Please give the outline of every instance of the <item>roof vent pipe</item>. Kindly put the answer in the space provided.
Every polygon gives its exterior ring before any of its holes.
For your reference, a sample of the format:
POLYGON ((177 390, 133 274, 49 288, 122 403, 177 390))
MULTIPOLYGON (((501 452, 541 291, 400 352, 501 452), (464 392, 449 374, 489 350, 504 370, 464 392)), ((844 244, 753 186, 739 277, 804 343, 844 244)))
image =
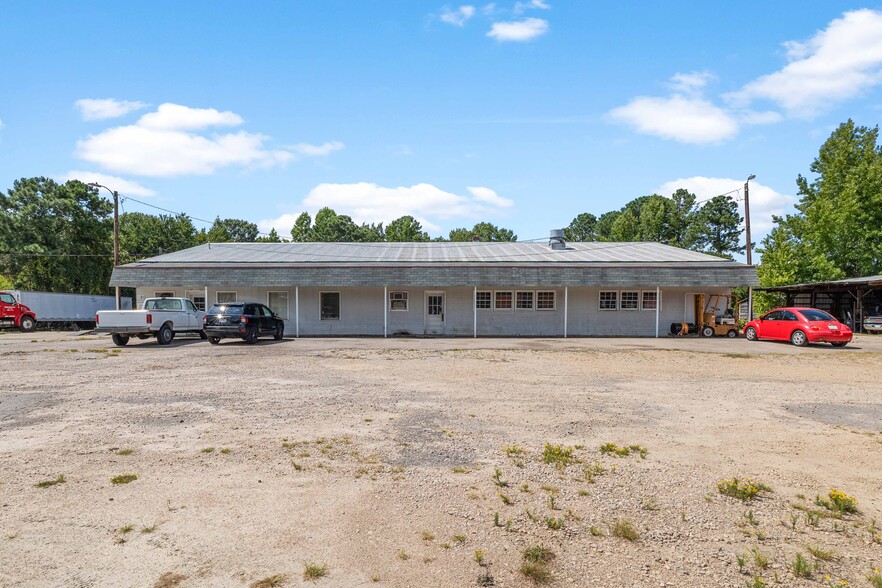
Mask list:
POLYGON ((564 239, 564 231, 561 229, 555 229, 550 231, 549 244, 552 250, 562 250, 566 249, 566 243, 564 239))

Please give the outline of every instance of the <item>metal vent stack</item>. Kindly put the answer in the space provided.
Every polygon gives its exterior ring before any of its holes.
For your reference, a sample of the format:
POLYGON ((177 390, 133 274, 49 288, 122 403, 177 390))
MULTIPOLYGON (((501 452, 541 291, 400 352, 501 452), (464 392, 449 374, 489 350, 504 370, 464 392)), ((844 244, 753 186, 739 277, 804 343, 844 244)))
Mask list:
POLYGON ((552 250, 566 250, 566 243, 564 239, 564 231, 561 229, 555 229, 550 231, 549 244, 552 250))

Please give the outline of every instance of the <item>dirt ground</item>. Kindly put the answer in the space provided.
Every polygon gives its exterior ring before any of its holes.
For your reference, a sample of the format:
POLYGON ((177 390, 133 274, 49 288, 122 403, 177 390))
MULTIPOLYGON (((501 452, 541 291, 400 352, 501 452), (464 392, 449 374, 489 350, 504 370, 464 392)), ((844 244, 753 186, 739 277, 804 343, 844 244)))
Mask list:
POLYGON ((846 349, 722 339, 310 339, 212 344, 178 337, 169 348, 137 341, 118 351, 106 337, 68 333, 0 333, 0 586, 394 586, 398 587, 533 586, 812 586, 869 586, 873 569, 882 567, 882 337, 862 336, 846 349), (758 481, 770 487, 748 502, 721 494, 717 483, 734 477, 758 481), (857 499, 857 514, 827 509, 831 488, 857 499), (525 565, 525 549, 541 545, 556 556, 547 561, 525 565), (623 456, 600 452, 605 443, 636 447, 623 456), (806 579, 793 572, 798 553, 805 561, 806 579), (124 473, 138 476, 126 484, 111 481, 124 473))

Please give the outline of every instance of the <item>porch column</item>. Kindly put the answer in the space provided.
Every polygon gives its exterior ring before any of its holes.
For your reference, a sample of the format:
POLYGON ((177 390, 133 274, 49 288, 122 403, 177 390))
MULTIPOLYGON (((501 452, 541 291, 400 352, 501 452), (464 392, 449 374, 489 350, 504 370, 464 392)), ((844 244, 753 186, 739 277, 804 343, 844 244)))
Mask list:
POLYGON ((658 285, 655 288, 655 338, 658 339, 658 310, 661 305, 661 289, 658 285))
POLYGON ((862 332, 863 318, 863 298, 864 294, 861 288, 856 288, 856 310, 853 325, 855 328, 852 330, 856 333, 862 332))
POLYGON ((564 295, 564 320, 563 337, 567 338, 568 314, 568 286, 565 286, 564 295))
POLYGON ((209 309, 208 302, 209 301, 208 296, 208 286, 204 286, 204 306, 205 306, 204 310, 206 313, 209 309))
POLYGON ((295 336, 299 338, 299 286, 295 286, 295 336))
POLYGON ((388 337, 387 336, 388 311, 388 306, 387 302, 388 296, 387 288, 388 287, 384 286, 383 305, 383 311, 384 333, 384 338, 388 337))
POLYGON ((477 338, 477 288, 476 285, 473 289, 473 338, 477 338))

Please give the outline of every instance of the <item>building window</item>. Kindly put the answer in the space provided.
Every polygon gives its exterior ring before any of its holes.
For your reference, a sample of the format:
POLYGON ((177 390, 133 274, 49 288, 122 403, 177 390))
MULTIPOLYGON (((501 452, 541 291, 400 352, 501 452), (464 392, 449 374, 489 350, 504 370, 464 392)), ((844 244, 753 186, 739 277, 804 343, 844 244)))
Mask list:
POLYGON ((555 310, 555 291, 539 291, 537 294, 537 310, 555 310))
POLYGON ((494 310, 511 310, 513 307, 513 295, 511 291, 496 291, 495 294, 495 301, 494 310))
POLYGON ((617 310, 618 306, 617 303, 618 295, 618 291, 599 291, 599 301, 598 310, 617 310))
POLYGON ((237 303, 237 292, 233 291, 218 291, 216 294, 216 304, 222 304, 237 303))
POLYGON ((173 291, 159 291, 161 292, 156 292, 154 293, 154 297, 160 298, 169 297, 175 297, 175 292, 173 291))
POLYGON ((340 292, 320 292, 320 320, 340 320, 340 292))
POLYGON ((640 297, 640 293, 636 291, 621 291, 620 310, 639 310, 640 297))
POLYGON ((402 292, 398 291, 389 293, 389 311, 408 311, 408 292, 402 292))
POLYGON ((492 295, 491 291, 477 291, 475 295, 475 309, 483 309, 487 310, 491 309, 492 295))
POLYGON ((658 306, 657 292, 653 291, 642 291, 642 310, 656 310, 658 306))
POLYGON ((534 292, 530 291, 517 291, 516 294, 516 309, 521 310, 532 310, 534 307, 534 292))
POLYGON ((204 290, 188 290, 185 294, 186 297, 190 299, 193 303, 197 310, 202 311, 206 311, 205 305, 206 299, 204 290))
POLYGON ((271 310, 274 313, 284 320, 288 319, 288 291, 269 291, 268 296, 267 305, 271 310))

